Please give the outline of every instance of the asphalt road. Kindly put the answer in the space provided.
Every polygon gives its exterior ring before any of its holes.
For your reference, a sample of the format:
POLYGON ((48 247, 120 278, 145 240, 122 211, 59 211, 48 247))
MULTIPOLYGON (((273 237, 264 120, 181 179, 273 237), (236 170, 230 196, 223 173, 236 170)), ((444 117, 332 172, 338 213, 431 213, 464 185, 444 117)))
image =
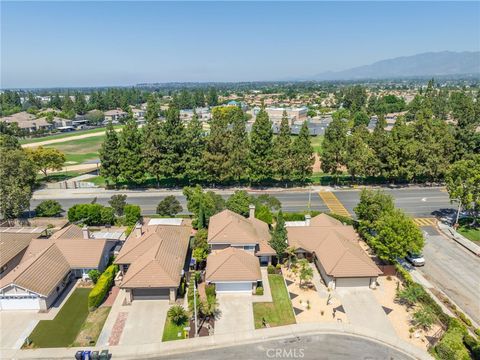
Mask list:
POLYGON ((446 294, 466 313, 475 321, 480 324, 480 259, 470 252, 452 240, 439 234, 437 230, 433 228, 424 228, 424 235, 426 240, 423 252, 425 259, 425 266, 417 268, 428 281, 435 287, 440 289, 446 294))
POLYGON ((353 359, 384 360, 384 359, 395 360, 413 359, 415 358, 402 352, 371 340, 364 338, 347 335, 333 334, 320 334, 316 335, 289 338, 277 340, 270 340, 259 343, 222 348, 212 349, 185 354, 164 356, 154 359, 169 359, 174 360, 185 359, 208 360, 249 360, 274 359, 333 360, 349 360, 353 359))
MULTIPOLYGON (((397 206, 413 217, 433 217, 435 212, 443 210, 455 208, 450 203, 447 193, 440 190, 440 188, 407 188, 403 189, 385 189, 384 191, 394 197, 397 206)), ((328 208, 315 191, 301 190, 303 191, 296 191, 268 192, 280 200, 284 211, 293 212, 309 210, 309 196, 310 198, 310 205, 312 210, 328 211, 328 208)), ((89 195, 73 195, 64 190, 52 190, 48 198, 58 200, 65 210, 77 203, 89 203, 96 197, 98 203, 106 205, 112 193, 110 192, 100 192, 89 195)), ((146 192, 130 191, 125 191, 128 196, 127 201, 132 204, 140 205, 144 214, 154 214, 157 204, 170 193, 163 191, 162 193, 153 191, 146 192)), ((350 214, 354 215, 353 209, 359 200, 360 190, 337 190, 333 192, 346 208, 350 214)), ((186 202, 185 198, 180 191, 170 192, 175 195, 186 212, 186 202)), ((41 197, 34 194, 31 204, 32 209, 42 201, 47 198, 43 194, 41 197)), ((258 190, 255 194, 259 194, 258 190)))

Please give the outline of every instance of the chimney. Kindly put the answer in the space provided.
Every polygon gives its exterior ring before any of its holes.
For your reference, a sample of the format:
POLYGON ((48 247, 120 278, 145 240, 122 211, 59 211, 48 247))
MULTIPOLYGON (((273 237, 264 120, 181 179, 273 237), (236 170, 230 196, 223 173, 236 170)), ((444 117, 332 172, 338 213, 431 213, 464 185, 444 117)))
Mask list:
POLYGON ((306 226, 310 226, 311 216, 310 214, 306 214, 305 217, 305 224, 306 226))
POLYGON ((137 223, 135 227, 135 233, 136 237, 141 237, 142 235, 142 225, 139 223, 137 223))
POLYGON ((90 239, 90 234, 89 230, 87 226, 85 226, 82 228, 83 238, 86 239, 90 239))
POLYGON ((251 204, 249 206, 249 218, 253 219, 254 217, 255 219, 255 205, 251 204))

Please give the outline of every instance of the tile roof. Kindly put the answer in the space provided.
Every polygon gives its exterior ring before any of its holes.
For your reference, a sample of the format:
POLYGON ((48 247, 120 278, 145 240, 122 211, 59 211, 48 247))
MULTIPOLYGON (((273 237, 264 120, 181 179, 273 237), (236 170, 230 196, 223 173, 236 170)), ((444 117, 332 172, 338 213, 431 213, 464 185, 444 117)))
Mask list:
POLYGON ((154 226, 144 226, 146 231, 140 237, 136 237, 134 233, 128 238, 116 259, 114 263, 121 264, 130 264, 128 269, 121 282, 120 287, 125 288, 173 287, 179 286, 192 231, 191 226, 159 225, 154 226))
MULTIPOLYGON (((335 277, 352 277, 377 276, 383 274, 380 270, 365 252, 361 248, 358 243, 358 236, 352 226, 339 225, 329 226, 316 226, 312 225, 304 227, 287 227, 288 239, 290 245, 314 253, 325 270, 327 275, 335 277)), ((316 223, 324 223, 319 221, 316 223)))
POLYGON ((230 247, 224 250, 209 254, 207 258, 206 276, 206 280, 210 282, 221 281, 256 281, 261 280, 260 264, 258 257, 244 250, 232 247, 230 247))
POLYGON ((46 297, 57 287, 60 282, 70 271, 70 265, 56 244, 47 240, 43 240, 46 246, 39 251, 36 255, 30 256, 24 260, 14 269, 8 273, 5 277, 0 280, 0 289, 12 284, 14 284, 22 288, 27 289, 33 292, 46 297))
POLYGON ((5 228, 0 230, 0 268, 6 264, 21 252, 28 247, 32 239, 38 238, 45 229, 46 228, 5 228))
POLYGON ((79 226, 75 224, 71 224, 60 230, 51 235, 51 239, 83 239, 83 235, 82 228, 79 226))

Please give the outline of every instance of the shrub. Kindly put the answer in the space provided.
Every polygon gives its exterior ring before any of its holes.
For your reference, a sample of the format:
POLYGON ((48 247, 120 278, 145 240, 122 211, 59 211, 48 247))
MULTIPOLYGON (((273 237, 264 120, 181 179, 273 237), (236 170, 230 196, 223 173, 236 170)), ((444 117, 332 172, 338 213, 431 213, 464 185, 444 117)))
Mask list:
POLYGON ((63 211, 60 204, 57 201, 53 200, 46 200, 42 202, 35 208, 35 212, 36 216, 41 217, 53 217, 57 216, 63 211))
POLYGON ((422 328, 426 330, 430 329, 433 324, 435 321, 435 315, 433 311, 430 307, 426 306, 423 306, 422 308, 416 311, 413 315, 413 321, 415 325, 416 326, 422 328))
POLYGON ((95 269, 93 269, 88 272, 88 275, 91 281, 95 284, 97 283, 98 279, 100 276, 101 275, 99 271, 95 269))
POLYGON ((476 328, 474 331, 477 336, 480 337, 480 328, 476 328))
POLYGON ((111 265, 102 273, 93 289, 90 291, 88 299, 88 306, 90 310, 96 309, 102 302, 109 291, 113 283, 118 267, 117 265, 111 265))
POLYGON ((113 212, 112 208, 107 208, 99 204, 76 204, 69 209, 67 215, 69 221, 73 223, 77 222, 81 222, 87 225, 99 225, 112 224, 114 223, 113 212))
POLYGON ((472 336, 468 334, 464 336, 463 340, 465 345, 471 353, 474 360, 479 360, 480 358, 480 342, 472 336))
POLYGON ((423 288, 420 285, 416 284, 413 284, 409 285, 404 289, 398 292, 397 296, 402 302, 406 304, 410 307, 416 304, 420 299, 424 292, 423 288))
POLYGON ((171 321, 176 325, 180 325, 185 324, 188 318, 188 314, 187 312, 183 307, 183 306, 178 305, 174 305, 168 310, 167 314, 170 320, 171 321))
POLYGON ((125 225, 130 226, 132 226, 136 224, 141 217, 141 210, 139 206, 135 205, 128 204, 124 206, 125 221, 125 225))
POLYGON ((207 297, 213 296, 214 298, 216 295, 216 289, 214 284, 210 284, 205 286, 205 292, 207 297))
POLYGON ((101 210, 101 220, 102 224, 107 224, 111 225, 114 224, 115 220, 114 209, 110 207, 103 207, 101 210))
POLYGON ((262 287, 257 287, 256 290, 255 295, 263 295, 264 293, 264 288, 262 287))
POLYGON ((267 273, 270 274, 275 274, 276 272, 275 267, 272 265, 268 265, 267 269, 267 273))
POLYGON ((279 263, 278 262, 276 266, 277 272, 280 272, 281 270, 281 264, 279 263))
POLYGON ((162 216, 174 217, 179 212, 183 211, 183 209, 180 203, 176 198, 175 196, 171 195, 170 195, 166 197, 157 205, 156 213, 162 216))
POLYGON ((470 359, 469 353, 463 342, 464 337, 467 333, 466 329, 459 320, 452 318, 449 323, 448 329, 447 330, 442 338, 435 347, 435 351, 438 357, 443 360, 466 360, 470 359))
POLYGON ((455 315, 468 326, 472 326, 472 322, 471 321, 464 313, 457 309, 454 310, 455 315))

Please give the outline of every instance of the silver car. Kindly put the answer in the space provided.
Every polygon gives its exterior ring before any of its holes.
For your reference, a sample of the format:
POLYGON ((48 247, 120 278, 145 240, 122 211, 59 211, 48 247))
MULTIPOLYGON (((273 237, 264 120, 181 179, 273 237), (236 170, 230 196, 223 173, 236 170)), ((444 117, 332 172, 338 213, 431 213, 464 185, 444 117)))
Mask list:
POLYGON ((425 264, 425 260, 422 254, 417 254, 410 252, 408 252, 406 258, 413 266, 424 266, 425 264))

